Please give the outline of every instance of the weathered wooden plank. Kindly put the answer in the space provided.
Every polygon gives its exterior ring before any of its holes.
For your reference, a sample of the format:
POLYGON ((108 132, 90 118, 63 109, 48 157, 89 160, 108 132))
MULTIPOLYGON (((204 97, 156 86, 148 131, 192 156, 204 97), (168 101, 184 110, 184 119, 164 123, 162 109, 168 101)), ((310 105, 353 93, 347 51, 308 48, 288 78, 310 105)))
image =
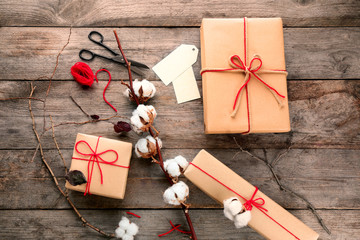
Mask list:
MULTIPOLYGON (((317 208, 358 208, 360 204, 360 199, 357 193, 360 189, 357 183, 360 179, 360 163, 358 158, 359 150, 330 150, 318 149, 312 150, 292 149, 281 161, 277 166, 277 170, 282 181, 313 202, 317 208)), ((53 208, 58 209, 68 208, 66 201, 59 195, 47 171, 38 157, 31 163, 32 151, 28 150, 20 151, 1 151, 0 188, 1 195, 10 197, 3 200, 0 208, 5 209, 30 208, 53 208), (25 196, 31 194, 31 199, 25 196)), ((164 204, 161 197, 162 193, 168 186, 160 170, 156 164, 151 164, 148 160, 132 158, 126 197, 123 201, 94 196, 84 198, 81 193, 73 192, 71 194, 78 206, 82 208, 148 208, 169 207, 164 204), (153 199, 149 203, 148 199, 153 199)), ((289 208, 305 208, 304 203, 279 190, 270 172, 264 163, 255 160, 243 153, 239 153, 235 150, 210 150, 211 153, 240 175, 254 184, 280 204, 289 208)), ((195 187, 191 185, 191 196, 190 201, 193 207, 206 208, 220 207, 216 203, 195 187)), ((61 180, 61 186, 64 186, 64 171, 62 163, 55 150, 44 152, 55 173, 61 180)), ((181 154, 190 160, 197 154, 198 150, 194 149, 168 149, 163 152, 165 159, 181 154)), ((272 159, 283 150, 266 150, 267 159, 272 159)), ((63 152, 68 166, 70 165, 71 149, 63 152)), ((261 150, 257 150, 253 153, 259 156, 265 155, 261 150)))
POLYGON ((288 0, 279 2, 266 0, 256 1, 245 0, 240 3, 233 0, 219 1, 212 1, 209 5, 208 1, 180 1, 172 0, 165 3, 157 1, 96 1, 63 1, 48 0, 39 2, 35 1, 15 1, 6 0, 1 2, 0 9, 0 25, 5 26, 116 26, 199 26, 203 17, 212 17, 230 18, 247 16, 252 17, 283 17, 285 25, 292 26, 360 26, 358 15, 360 8, 357 1, 334 0, 328 1, 308 1, 288 0))
MULTIPOLYGON (((326 179, 330 177, 334 179, 345 178, 360 178, 360 150, 332 149, 290 149, 288 153, 282 157, 276 168, 281 178, 309 178, 326 179), (328 175, 331 171, 331 176, 328 175)), ((31 161, 34 150, 0 150, 0 178, 18 178, 22 179, 41 178, 50 178, 49 174, 44 166, 38 157, 31 161)), ((271 172, 264 163, 254 159, 244 153, 242 153, 235 149, 208 149, 209 152, 225 164, 244 178, 265 177, 271 177, 271 172)), ((129 173, 129 178, 161 178, 164 176, 158 165, 151 163, 151 161, 146 159, 140 159, 133 155, 131 162, 131 167, 129 173)), ((52 168, 55 175, 59 177, 64 177, 64 170, 63 163, 56 150, 46 150, 45 155, 52 168)), ((183 156, 190 162, 196 155, 200 149, 163 149, 162 154, 165 159, 169 159, 179 155, 183 156)), ((252 151, 254 155, 262 157, 266 154, 268 161, 274 160, 276 155, 286 151, 282 149, 266 149, 266 151, 258 149, 252 151)), ((62 151, 68 168, 71 162, 72 149, 66 149, 62 151)))
MULTIPOLYGON (((358 79, 360 74, 360 49, 360 32, 358 27, 354 28, 288 28, 284 30, 286 61, 290 79, 358 79)), ((12 80, 34 79, 44 75, 50 76, 54 68, 57 54, 66 42, 68 37, 69 29, 65 28, 38 28, 34 27, 18 28, 2 27, 0 31, 2 38, 0 45, 0 68, 1 74, 0 79, 12 80)), ((120 28, 118 32, 128 57, 143 62, 149 66, 153 66, 182 43, 194 44, 199 48, 199 28, 120 28)), ((83 48, 88 48, 98 53, 109 54, 102 49, 88 40, 87 35, 92 30, 98 30, 104 35, 106 44, 117 50, 116 42, 111 28, 94 29, 90 28, 73 28, 70 43, 64 51, 60 59, 59 68, 53 79, 71 80, 70 69, 73 64, 79 61, 78 52, 83 48)), ((112 72, 114 79, 122 78, 127 79, 127 73, 125 68, 96 58, 90 65, 95 70, 105 66, 112 72)), ((200 74, 200 55, 194 67, 197 79, 201 79, 200 74)), ((147 79, 158 79, 150 69, 147 73, 147 79)))
MULTIPOLYGON (((0 238, 5 239, 103 239, 95 232, 82 226, 80 222, 72 211, 68 210, 59 211, 37 210, 15 211, 0 211, 0 221, 2 224, 2 228, 0 232, 0 238)), ((303 210, 292 210, 289 211, 310 227, 320 234, 320 239, 325 240, 337 240, 352 239, 360 234, 360 227, 358 219, 359 211, 335 210, 322 210, 318 211, 333 234, 327 235, 309 211, 303 210)), ((190 214, 198 237, 200 239, 244 239, 259 240, 264 238, 248 227, 240 229, 236 229, 231 222, 224 217, 221 210, 191 210, 190 214)), ((181 229, 187 229, 187 224, 182 214, 179 210, 133 210, 142 217, 140 219, 129 216, 130 219, 140 226, 140 230, 135 239, 158 239, 157 235, 166 232, 171 228, 168 221, 170 220, 175 224, 182 224, 181 229)), ((88 221, 108 232, 113 232, 121 217, 127 214, 122 210, 83 210, 82 213, 88 221)), ((175 231, 166 237, 166 239, 189 239, 185 236, 175 231)))
MULTIPOLYGON (((155 125, 161 132, 160 135, 166 148, 237 148, 233 138, 235 136, 244 148, 285 148, 292 142, 294 148, 345 148, 360 149, 360 118, 359 95, 360 81, 340 81, 290 81, 288 85, 292 132, 281 134, 256 134, 244 136, 238 134, 228 135, 204 135, 203 130, 203 107, 200 99, 187 103, 178 105, 171 87, 166 87, 159 81, 154 82, 158 90, 158 95, 149 103, 156 107, 158 114, 155 125)), ((102 99, 102 90, 106 83, 102 82, 90 89, 84 90, 74 82, 60 81, 52 83, 52 88, 47 103, 47 115, 52 113, 55 123, 71 121, 87 121, 86 117, 67 96, 72 95, 89 114, 98 114, 102 117, 112 116, 113 111, 102 99)), ((7 140, 2 142, 1 149, 16 149, 35 148, 36 142, 31 127, 31 121, 26 100, 0 102, 0 131, 7 140)), ((73 148, 76 133, 80 132, 129 141, 135 143, 140 137, 132 132, 124 136, 118 136, 113 130, 112 125, 106 122, 101 122, 80 126, 68 125, 57 127, 56 134, 61 148, 73 148)), ((124 87, 118 82, 113 82, 107 92, 107 99, 119 110, 119 114, 129 118, 134 107, 122 94, 124 87)), ((29 92, 29 83, 22 81, 3 81, 0 86, 1 97, 10 97, 27 96, 29 92)), ((34 112, 37 117, 38 130, 41 130, 43 122, 42 102, 33 101, 34 112)), ((46 91, 48 84, 44 82, 37 82, 36 97, 42 97, 46 91)), ((44 148, 54 148, 51 133, 47 132, 43 137, 44 148)))
MULTIPOLYGON (((281 182, 290 187, 296 192, 307 198, 316 208, 327 209, 359 209, 360 203, 360 197, 358 193, 360 190, 359 182, 360 178, 319 178, 314 176, 305 178, 289 178, 283 177, 281 182)), ((0 178, 0 194, 7 197, 0 202, 0 209, 69 209, 69 205, 62 195, 59 193, 52 180, 48 178, 6 178, 0 178)), ((172 208, 172 206, 168 205, 163 202, 162 194, 169 186, 165 178, 148 177, 143 178, 129 178, 127 184, 126 195, 124 200, 118 200, 92 195, 84 197, 82 192, 71 191, 70 196, 79 208, 92 209, 127 208, 172 208)), ((307 209, 305 203, 289 194, 281 192, 274 179, 268 173, 266 176, 248 177, 247 180, 254 185, 258 187, 267 195, 282 206, 286 208, 297 209, 307 209)), ((180 179, 189 184, 190 190, 190 197, 189 202, 193 208, 217 208, 221 206, 213 200, 195 186, 185 179, 180 179)), ((65 179, 59 179, 60 186, 64 187, 65 183, 65 179)))

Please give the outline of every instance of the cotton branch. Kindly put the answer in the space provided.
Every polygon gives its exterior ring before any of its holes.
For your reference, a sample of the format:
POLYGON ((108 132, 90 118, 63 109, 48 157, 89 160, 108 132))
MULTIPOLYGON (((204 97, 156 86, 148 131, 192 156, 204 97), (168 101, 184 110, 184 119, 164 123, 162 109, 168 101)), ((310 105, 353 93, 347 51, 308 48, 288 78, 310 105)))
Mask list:
MULTIPOLYGON (((118 45, 118 47, 123 57, 127 67, 130 85, 128 85, 122 82, 125 85, 129 88, 133 96, 137 106, 138 104, 139 106, 139 100, 134 91, 133 86, 133 81, 131 73, 131 63, 129 63, 124 53, 118 36, 116 30, 114 30, 114 34, 118 45)), ((186 203, 181 203, 182 209, 184 213, 190 229, 191 235, 192 240, 197 240, 197 238, 195 232, 189 213, 189 205, 185 204, 186 203)), ((154 162, 158 163, 160 167, 167 179, 170 185, 174 184, 172 179, 166 171, 165 172, 161 151, 157 139, 156 141, 156 146, 158 154, 159 160, 154 159, 156 160, 154 162)), ((149 131, 150 135, 156 139, 158 132, 155 128, 153 129, 157 132, 156 135, 150 127, 149 131)))

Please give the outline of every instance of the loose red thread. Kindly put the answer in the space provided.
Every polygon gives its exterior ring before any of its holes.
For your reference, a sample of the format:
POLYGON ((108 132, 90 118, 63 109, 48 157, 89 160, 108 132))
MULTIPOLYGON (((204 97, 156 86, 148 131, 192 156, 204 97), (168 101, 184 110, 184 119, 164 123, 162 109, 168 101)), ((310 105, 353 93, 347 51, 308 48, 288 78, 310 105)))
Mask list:
POLYGON ((111 81, 111 76, 110 72, 106 69, 99 69, 95 74, 95 78, 98 83, 98 81, 97 74, 102 71, 103 71, 107 72, 109 76, 109 80, 105 88, 104 89, 103 94, 103 98, 106 103, 116 112, 117 112, 117 109, 111 104, 106 100, 105 95, 106 90, 109 85, 111 81))
POLYGON ((196 165, 192 163, 189 164, 195 167, 199 170, 204 173, 223 186, 235 194, 240 197, 245 201, 244 205, 247 210, 251 211, 253 206, 255 207, 273 221, 290 234, 297 239, 301 240, 291 232, 281 224, 278 222, 273 218, 267 214, 268 210, 263 207, 261 207, 265 204, 265 200, 262 198, 258 198, 254 200, 254 198, 258 190, 257 186, 252 196, 249 200, 244 197, 231 188, 226 185, 216 178, 201 168, 196 165))
POLYGON ((101 136, 99 136, 96 145, 95 150, 92 149, 88 142, 84 141, 85 140, 78 141, 75 145, 75 151, 79 154, 90 158, 77 158, 73 157, 72 159, 87 161, 88 161, 87 172, 87 181, 86 188, 84 194, 85 196, 88 192, 91 196, 90 187, 95 163, 96 163, 99 169, 100 174, 101 178, 101 184, 103 184, 103 175, 101 167, 100 163, 101 164, 106 164, 123 168, 129 168, 129 166, 124 166, 115 164, 115 163, 118 159, 118 153, 114 150, 111 149, 103 151, 104 152, 97 153, 98 146, 101 136), (102 158, 101 155, 109 152, 113 152, 116 156, 115 160, 111 161, 107 161, 102 158), (78 145, 82 143, 87 146, 91 153, 83 152, 82 152, 78 149, 78 145))
MULTIPOLYGON (((244 21, 244 63, 238 55, 231 56, 230 60, 232 64, 232 68, 222 69, 206 69, 201 71, 201 75, 207 72, 219 72, 239 70, 239 69, 243 70, 245 74, 249 74, 247 81, 242 85, 237 93, 233 106, 233 110, 235 110, 240 93, 245 88, 246 93, 247 111, 248 126, 248 130, 241 133, 244 134, 250 133, 251 128, 250 127, 250 112, 249 105, 248 88, 248 84, 250 81, 252 74, 256 78, 262 83, 277 94, 279 97, 286 98, 282 95, 272 87, 263 81, 255 72, 259 71, 262 65, 262 60, 258 57, 254 57, 250 63, 248 67, 247 64, 247 20, 245 16, 244 21), (259 65, 253 69, 252 65, 255 60, 259 61, 259 65), (237 60, 240 64, 234 61, 237 60)), ((286 70, 267 70, 275 73, 277 71, 282 72, 286 72, 286 70)))
POLYGON ((169 221, 171 225, 173 228, 168 231, 168 232, 158 235, 158 237, 161 237, 166 235, 170 233, 175 230, 182 233, 187 234, 191 234, 191 232, 180 230, 179 228, 181 225, 180 224, 175 226, 171 221, 169 221))
POLYGON ((93 84, 94 80, 94 75, 92 70, 86 63, 80 62, 76 62, 71 68, 71 73, 75 80, 82 85, 90 86, 93 84))
POLYGON ((127 214, 132 215, 138 218, 140 218, 142 217, 134 213, 130 212, 126 212, 127 214))

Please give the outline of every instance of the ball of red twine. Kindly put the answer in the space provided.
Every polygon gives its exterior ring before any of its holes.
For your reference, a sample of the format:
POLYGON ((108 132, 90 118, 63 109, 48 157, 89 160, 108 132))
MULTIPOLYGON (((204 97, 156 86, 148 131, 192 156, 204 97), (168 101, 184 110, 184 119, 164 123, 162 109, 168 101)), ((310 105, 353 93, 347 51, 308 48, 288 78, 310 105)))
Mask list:
POLYGON ((75 80, 82 85, 85 85, 90 87, 93 84, 94 80, 94 74, 91 68, 86 63, 80 62, 76 62, 71 68, 71 73, 75 80))

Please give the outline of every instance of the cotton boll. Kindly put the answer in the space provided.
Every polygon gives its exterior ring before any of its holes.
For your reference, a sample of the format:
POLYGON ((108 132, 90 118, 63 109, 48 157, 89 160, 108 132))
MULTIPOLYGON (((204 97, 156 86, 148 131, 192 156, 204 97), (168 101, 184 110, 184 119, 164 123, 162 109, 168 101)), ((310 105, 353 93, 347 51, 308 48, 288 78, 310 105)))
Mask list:
POLYGON ((241 211, 241 207, 240 209, 237 213, 235 210, 235 214, 233 210, 234 210, 237 205, 237 203, 239 203, 241 204, 238 198, 234 197, 224 200, 223 205, 224 203, 224 216, 233 221, 234 220, 234 216, 240 212, 241 211))
POLYGON ((122 238, 125 234, 125 230, 119 227, 115 230, 115 234, 116 238, 122 238))
POLYGON ((130 222, 128 218, 124 217, 122 217, 121 221, 119 223, 119 227, 123 229, 124 230, 126 230, 130 224, 130 222))
POLYGON ((175 193, 172 188, 173 187, 169 187, 164 193, 163 196, 163 200, 164 198, 165 203, 175 205, 180 205, 180 203, 176 198, 175 193))
POLYGON ((141 104, 133 111, 132 116, 130 119, 131 123, 133 126, 133 130, 139 133, 148 131, 156 116, 156 111, 154 107, 150 105, 146 106, 142 104, 141 104))
POLYGON ((139 228, 135 223, 131 223, 128 227, 126 231, 126 234, 134 236, 138 233, 139 229, 139 228))
POLYGON ((175 163, 176 161, 178 165, 184 170, 188 167, 189 163, 188 162, 183 156, 179 155, 180 156, 176 156, 174 159, 175 163))
POLYGON ((140 157, 143 155, 140 153, 148 153, 149 149, 148 148, 148 143, 147 139, 143 138, 142 138, 140 139, 139 139, 137 143, 135 145, 135 152, 138 157, 140 157))
POLYGON ((224 208, 224 213, 225 217, 232 221, 234 221, 234 217, 230 211, 226 208, 224 208))
MULTIPOLYGON (((147 136, 146 138, 142 138, 138 140, 138 141, 135 145, 135 153, 137 157, 147 158, 151 158, 151 157, 156 155, 157 153, 156 140, 151 136, 147 136)), ((157 138, 158 142, 159 143, 161 143, 161 140, 157 138)), ((159 144, 160 149, 161 147, 161 145, 159 144)))
MULTIPOLYGON (((152 83, 145 79, 141 81, 139 85, 141 85, 136 89, 135 94, 140 97, 152 97, 154 96, 156 92, 156 88, 155 87, 152 83), (142 89, 142 93, 141 95, 140 86, 142 89)), ((134 89, 135 91, 135 86, 134 89)))
POLYGON ((232 201, 228 204, 228 208, 227 206, 229 212, 234 216, 240 213, 242 210, 243 205, 242 204, 238 199, 232 201))
POLYGON ((236 228, 241 228, 247 225, 251 219, 251 211, 246 211, 240 214, 236 215, 234 221, 236 228))
POLYGON ((147 108, 149 112, 151 112, 154 118, 157 116, 157 113, 155 109, 152 105, 147 105, 147 108))
MULTIPOLYGON (((138 79, 135 79, 133 82, 133 88, 135 95, 136 95, 139 102, 141 104, 146 102, 155 95, 156 91, 155 85, 145 79, 141 81, 138 81, 138 79)), ((127 88, 124 93, 124 95, 133 101, 136 101, 133 95, 133 94, 129 88, 127 88)))
POLYGON ((168 160, 164 162, 164 167, 167 173, 172 177, 176 177, 180 176, 181 172, 180 171, 179 165, 172 159, 168 160))
POLYGON ((136 111, 135 113, 145 120, 147 122, 149 121, 149 117, 148 113, 149 111, 148 107, 142 104, 140 104, 135 111, 136 111))
POLYGON ((122 240, 134 240, 134 236, 133 235, 125 234, 122 238, 122 240))
POLYGON ((187 185, 182 181, 180 181, 172 186, 172 188, 174 192, 179 200, 180 201, 185 201, 186 198, 189 194, 189 189, 187 185))

